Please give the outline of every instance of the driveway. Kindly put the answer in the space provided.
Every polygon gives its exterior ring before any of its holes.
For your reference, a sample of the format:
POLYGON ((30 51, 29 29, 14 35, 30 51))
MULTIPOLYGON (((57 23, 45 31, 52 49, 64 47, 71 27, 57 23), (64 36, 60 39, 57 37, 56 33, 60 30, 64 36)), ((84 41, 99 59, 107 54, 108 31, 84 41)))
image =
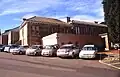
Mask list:
POLYGON ((73 59, 63 59, 55 57, 38 57, 22 55, 13 55, 9 53, 0 53, 0 76, 3 77, 119 77, 119 70, 115 69, 99 63, 97 60, 89 60, 73 59))

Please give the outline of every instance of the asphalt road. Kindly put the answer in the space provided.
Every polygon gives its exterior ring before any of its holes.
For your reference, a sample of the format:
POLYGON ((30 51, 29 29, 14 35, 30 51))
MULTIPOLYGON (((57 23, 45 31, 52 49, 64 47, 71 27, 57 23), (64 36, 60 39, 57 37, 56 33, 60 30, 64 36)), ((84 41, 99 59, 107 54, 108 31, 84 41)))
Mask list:
POLYGON ((1 53, 0 51, 0 77, 120 77, 120 70, 115 69, 99 63, 97 60, 88 60, 72 59, 62 59, 54 57, 34 57, 23 55, 14 55, 7 53, 1 53))

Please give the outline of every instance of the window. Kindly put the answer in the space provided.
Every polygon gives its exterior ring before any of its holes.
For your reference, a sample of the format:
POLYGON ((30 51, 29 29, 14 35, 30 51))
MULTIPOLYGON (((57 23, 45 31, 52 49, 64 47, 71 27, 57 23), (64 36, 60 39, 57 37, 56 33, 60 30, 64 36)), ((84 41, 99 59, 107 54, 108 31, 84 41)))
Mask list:
POLYGON ((87 27, 86 26, 84 31, 86 36, 87 32, 87 27))
POLYGON ((68 28, 64 27, 64 33, 67 33, 67 29, 68 28))
POLYGON ((98 48, 92 47, 84 47, 83 50, 89 50, 87 51, 92 50, 96 50, 98 48))
POLYGON ((80 27, 78 27, 78 34, 80 34, 80 27))
POLYGON ((83 33, 82 32, 81 26, 80 28, 79 26, 80 33, 79 34, 83 33))
POLYGON ((40 47, 36 46, 31 46, 30 48, 34 49, 38 49, 40 47))
POLYGON ((39 26, 36 26, 36 30, 39 31, 39 26))
POLYGON ((68 34, 69 32, 68 28, 67 27, 66 30, 68 34))
POLYGON ((36 31, 32 31, 32 36, 36 36, 36 31))
POLYGON ((53 46, 45 46, 44 49, 55 49, 55 47, 53 46))
POLYGON ((85 33, 85 29, 86 28, 82 27, 82 33, 80 33, 84 35, 85 33))
POLYGON ((89 28, 90 32, 90 35, 93 35, 93 27, 91 27, 89 28))
POLYGON ((78 33, 77 28, 78 27, 75 28, 76 34, 78 33))
POLYGON ((34 31, 35 30, 35 26, 32 26, 32 30, 34 31))
POLYGON ((72 46, 63 46, 59 49, 72 49, 72 46))
POLYGON ((54 31, 54 26, 52 29, 52 34, 54 31))

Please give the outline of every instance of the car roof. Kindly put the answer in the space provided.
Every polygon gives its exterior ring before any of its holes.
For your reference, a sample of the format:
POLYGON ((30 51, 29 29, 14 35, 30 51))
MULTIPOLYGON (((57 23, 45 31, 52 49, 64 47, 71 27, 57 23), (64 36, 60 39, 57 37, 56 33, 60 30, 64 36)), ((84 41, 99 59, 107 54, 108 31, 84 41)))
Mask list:
POLYGON ((61 45, 64 46, 73 46, 75 44, 64 44, 66 45, 61 45))
POLYGON ((95 47, 95 45, 84 45, 84 47, 95 47))

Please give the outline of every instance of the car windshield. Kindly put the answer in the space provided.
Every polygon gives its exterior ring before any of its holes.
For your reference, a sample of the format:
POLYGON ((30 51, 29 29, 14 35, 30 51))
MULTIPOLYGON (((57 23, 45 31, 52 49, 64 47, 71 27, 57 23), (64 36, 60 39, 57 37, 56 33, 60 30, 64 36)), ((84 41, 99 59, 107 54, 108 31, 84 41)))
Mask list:
POLYGON ((43 46, 39 46, 40 49, 43 49, 43 46))
POLYGON ((22 46, 25 48, 29 48, 29 46, 22 46))
POLYGON ((95 50, 95 47, 84 47, 83 50, 95 50))
POLYGON ((53 46, 45 46, 44 49, 55 49, 55 47, 53 46))
POLYGON ((11 48, 19 48, 21 46, 17 45, 12 45, 11 48))
POLYGON ((73 49, 75 47, 71 46, 63 46, 59 49, 73 49))
POLYGON ((39 46, 32 46, 29 48, 35 49, 39 48, 39 46))

